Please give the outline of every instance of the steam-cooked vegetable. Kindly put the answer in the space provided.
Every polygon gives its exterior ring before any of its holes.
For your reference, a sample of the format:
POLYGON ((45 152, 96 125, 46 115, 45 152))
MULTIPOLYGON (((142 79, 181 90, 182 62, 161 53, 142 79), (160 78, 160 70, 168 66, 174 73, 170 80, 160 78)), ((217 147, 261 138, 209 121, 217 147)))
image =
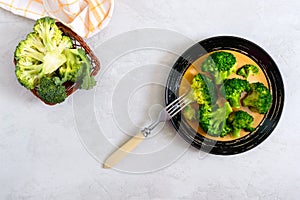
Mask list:
POLYGON ((251 115, 244 111, 240 110, 230 114, 227 120, 227 123, 230 128, 231 126, 232 131, 231 136, 235 138, 240 137, 240 133, 243 128, 246 131, 250 131, 250 132, 254 131, 254 128, 252 126, 254 119, 251 115))
POLYGON ((220 84, 230 75, 235 72, 237 64, 237 61, 234 55, 231 53, 223 51, 219 51, 213 53, 206 59, 202 65, 202 70, 211 74, 214 78, 216 84, 220 84))
POLYGON ((245 77, 247 81, 249 77, 249 76, 258 74, 259 70, 257 66, 251 64, 247 64, 238 69, 237 74, 244 77, 244 79, 245 77))
POLYGON ((250 91, 246 97, 242 100, 242 104, 245 106, 249 107, 251 111, 261 113, 259 114, 263 114, 267 113, 270 107, 272 102, 272 98, 271 94, 269 90, 266 86, 259 82, 255 82, 257 83, 251 83, 250 86, 250 91))

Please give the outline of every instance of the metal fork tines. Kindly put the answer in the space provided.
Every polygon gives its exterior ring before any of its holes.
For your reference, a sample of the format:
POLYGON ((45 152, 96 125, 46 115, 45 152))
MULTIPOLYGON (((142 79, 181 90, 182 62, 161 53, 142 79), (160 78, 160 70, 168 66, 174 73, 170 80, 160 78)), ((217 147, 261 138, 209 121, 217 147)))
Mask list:
POLYGON ((169 120, 175 116, 188 105, 192 102, 187 96, 187 94, 183 94, 163 109, 160 112, 158 119, 148 126, 143 129, 142 132, 145 137, 147 137, 156 126, 160 123, 169 120))

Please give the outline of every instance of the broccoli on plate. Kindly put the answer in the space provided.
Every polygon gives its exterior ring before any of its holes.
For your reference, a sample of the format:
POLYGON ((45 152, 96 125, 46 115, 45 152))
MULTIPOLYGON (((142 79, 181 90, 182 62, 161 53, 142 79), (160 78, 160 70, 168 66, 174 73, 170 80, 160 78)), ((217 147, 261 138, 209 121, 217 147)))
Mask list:
POLYGON ((224 82, 225 95, 230 104, 233 108, 240 108, 240 102, 241 94, 244 92, 249 92, 250 90, 250 85, 248 81, 246 80, 235 78, 231 79, 226 79, 224 82))
POLYGON ((268 88, 263 84, 259 82, 255 82, 257 83, 251 83, 250 86, 250 91, 246 97, 242 100, 242 104, 245 106, 249 107, 250 110, 261 114, 266 114, 268 111, 271 105, 272 101, 272 97, 270 92, 268 88))
POLYGON ((218 51, 213 53, 206 59, 202 65, 202 70, 209 73, 214 77, 216 85, 217 84, 222 84, 223 81, 230 75, 235 72, 237 64, 237 61, 234 55, 231 53, 223 51, 218 51))
POLYGON ((191 93, 192 91, 192 97, 197 103, 201 105, 204 104, 212 104, 216 102, 217 98, 215 87, 211 79, 210 79, 206 76, 203 75, 199 73, 193 78, 191 88, 192 88, 191 93))
POLYGON ((230 128, 231 126, 232 131, 231 136, 235 138, 240 137, 240 132, 243 128, 246 131, 250 131, 250 132, 254 131, 254 128, 252 126, 254 119, 251 115, 244 111, 240 110, 230 114, 227 120, 227 123, 230 128))
POLYGON ((247 64, 238 69, 237 74, 244 77, 244 78, 248 80, 249 76, 258 74, 259 72, 259 70, 257 66, 251 64, 247 64))
POLYGON ((226 102, 222 107, 218 107, 217 105, 212 106, 207 104, 202 105, 199 110, 199 124, 203 130, 204 131, 208 134, 215 137, 219 136, 223 137, 231 131, 231 128, 226 125, 226 120, 231 112, 232 112, 232 108, 228 102, 226 102))

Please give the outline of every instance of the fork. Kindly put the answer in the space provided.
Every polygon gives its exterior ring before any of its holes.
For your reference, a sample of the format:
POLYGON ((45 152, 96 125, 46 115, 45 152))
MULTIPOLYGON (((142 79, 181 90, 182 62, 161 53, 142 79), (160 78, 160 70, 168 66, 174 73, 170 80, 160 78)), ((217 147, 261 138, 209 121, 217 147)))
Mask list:
POLYGON ((119 162, 128 154, 139 144, 143 141, 144 138, 148 137, 151 133, 151 132, 156 126, 162 122, 165 122, 171 119, 175 116, 181 111, 188 105, 193 101, 188 98, 186 93, 176 99, 163 109, 161 110, 157 119, 157 120, 152 123, 151 124, 140 131, 134 136, 126 142, 108 157, 105 161, 103 165, 103 168, 110 168, 114 166, 119 162))

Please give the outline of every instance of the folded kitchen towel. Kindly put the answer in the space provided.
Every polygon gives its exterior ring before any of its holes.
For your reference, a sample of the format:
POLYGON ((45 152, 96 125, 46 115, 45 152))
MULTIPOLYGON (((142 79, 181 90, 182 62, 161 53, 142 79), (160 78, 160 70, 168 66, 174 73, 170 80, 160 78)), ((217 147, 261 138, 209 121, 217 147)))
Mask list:
POLYGON ((104 28, 109 22, 113 11, 114 5, 114 0, 0 0, 0 7, 1 7, 14 13, 15 14, 36 20, 37 19, 46 16, 50 16, 57 19, 65 24, 75 31, 76 33, 85 38, 91 37, 92 36, 104 28))

